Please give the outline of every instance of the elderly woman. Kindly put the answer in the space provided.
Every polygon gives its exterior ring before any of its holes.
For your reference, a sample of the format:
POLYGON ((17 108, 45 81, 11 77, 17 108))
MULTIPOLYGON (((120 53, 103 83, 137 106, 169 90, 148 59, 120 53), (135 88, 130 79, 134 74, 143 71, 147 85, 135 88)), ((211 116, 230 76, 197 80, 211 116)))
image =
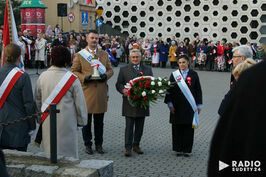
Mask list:
MULTIPOLYGON (((51 102, 57 104, 57 109, 61 110, 57 115, 57 151, 59 155, 68 156, 78 158, 78 141, 77 128, 83 126, 87 124, 87 111, 86 104, 81 85, 79 80, 76 75, 66 70, 66 66, 71 62, 71 57, 70 53, 68 49, 62 46, 55 46, 52 51, 52 66, 46 71, 41 74, 37 82, 35 93, 35 97, 37 108, 40 111, 44 112, 48 107, 44 105, 50 105, 51 102), (48 101, 51 100, 58 100, 56 101, 48 101)), ((41 122, 42 132, 42 136, 43 148, 45 152, 50 153, 50 119, 49 115, 43 114, 41 122)))
POLYGON ((200 112, 202 104, 202 92, 199 78, 197 73, 191 69, 189 69, 189 58, 185 55, 180 56, 178 61, 179 69, 173 72, 170 77, 170 82, 175 82, 174 86, 169 89, 164 101, 168 105, 170 112, 170 122, 172 125, 172 140, 173 150, 177 152, 177 156, 185 155, 183 157, 189 157, 192 150, 194 135, 194 129, 198 126, 197 121, 198 123, 197 117, 200 112))

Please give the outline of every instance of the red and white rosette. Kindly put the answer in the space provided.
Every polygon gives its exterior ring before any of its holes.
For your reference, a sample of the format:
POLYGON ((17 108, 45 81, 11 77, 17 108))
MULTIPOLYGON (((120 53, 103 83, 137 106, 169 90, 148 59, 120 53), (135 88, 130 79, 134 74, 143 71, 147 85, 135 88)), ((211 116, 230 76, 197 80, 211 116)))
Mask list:
POLYGON ((189 84, 190 87, 191 85, 191 77, 188 77, 186 78, 189 84))

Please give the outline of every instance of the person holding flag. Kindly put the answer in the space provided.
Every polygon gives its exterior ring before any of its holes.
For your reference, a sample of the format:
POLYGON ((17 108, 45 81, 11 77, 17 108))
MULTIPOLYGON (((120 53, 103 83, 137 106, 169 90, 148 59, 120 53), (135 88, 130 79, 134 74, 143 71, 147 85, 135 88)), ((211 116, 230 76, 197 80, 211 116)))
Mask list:
MULTIPOLYGON (((0 68, 0 122, 4 122, 3 123, 20 119, 31 115, 35 113, 35 106, 33 98, 32 87, 30 78, 28 74, 21 70, 17 67, 20 61, 21 53, 21 49, 18 45, 14 44, 10 44, 5 47, 4 51, 5 55, 5 63, 4 67, 0 68)), ((21 151, 27 151, 27 147, 30 142, 30 136, 33 134, 36 127, 35 119, 29 119, 7 126, 0 126, 0 148, 5 149, 15 149, 21 151)))
POLYGON ((191 69, 189 69, 189 58, 185 55, 180 56, 178 61, 179 69, 173 72, 170 77, 170 82, 175 82, 174 86, 169 88, 164 101, 168 105, 170 112, 170 122, 172 125, 172 140, 173 150, 177 152, 177 156, 185 155, 183 157, 189 157, 192 150, 194 135, 194 129, 198 127, 198 116, 201 110, 202 104, 202 92, 199 78, 197 73, 191 69))

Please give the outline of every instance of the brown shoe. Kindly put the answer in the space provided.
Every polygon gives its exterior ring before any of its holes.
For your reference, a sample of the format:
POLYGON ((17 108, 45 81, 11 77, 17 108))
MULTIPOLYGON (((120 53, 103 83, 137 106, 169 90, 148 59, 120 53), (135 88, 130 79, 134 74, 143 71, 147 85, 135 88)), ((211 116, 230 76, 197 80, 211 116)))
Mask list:
POLYGON ((93 151, 91 147, 86 146, 86 150, 85 151, 87 154, 92 155, 93 153, 93 151))
POLYGON ((125 153, 124 154, 126 157, 130 157, 131 155, 131 150, 130 149, 126 149, 125 153))
POLYGON ((140 148, 139 146, 134 146, 133 149, 133 151, 137 153, 138 154, 143 154, 143 152, 140 148))
POLYGON ((100 154, 104 154, 105 152, 103 150, 102 146, 96 146, 96 150, 95 148, 96 152, 98 152, 100 154))

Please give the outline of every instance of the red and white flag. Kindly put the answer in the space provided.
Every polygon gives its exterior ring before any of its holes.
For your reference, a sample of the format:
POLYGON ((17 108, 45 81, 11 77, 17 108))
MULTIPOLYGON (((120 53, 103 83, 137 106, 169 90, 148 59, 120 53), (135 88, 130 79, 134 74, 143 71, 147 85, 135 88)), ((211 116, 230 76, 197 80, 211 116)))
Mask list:
POLYGON ((6 0, 5 10, 4 19, 3 37, 3 44, 1 60, 1 66, 5 65, 4 64, 4 49, 9 43, 10 45, 10 35, 9 26, 8 5, 9 4, 8 0, 6 0))
MULTIPOLYGON (((12 7, 11 2, 8 1, 10 0, 6 0, 5 10, 4 21, 3 38, 3 47, 1 67, 2 66, 4 65, 4 49, 7 45, 11 43, 11 42, 20 46, 19 43, 21 42, 19 42, 17 30, 14 16, 12 7), (10 29, 10 25, 11 27, 11 32, 10 29), (13 36, 13 41, 12 39, 13 36), (9 13, 10 11, 10 15, 9 13)), ((18 67, 23 70, 24 70, 24 67, 23 58, 21 55, 21 60, 18 67)))

